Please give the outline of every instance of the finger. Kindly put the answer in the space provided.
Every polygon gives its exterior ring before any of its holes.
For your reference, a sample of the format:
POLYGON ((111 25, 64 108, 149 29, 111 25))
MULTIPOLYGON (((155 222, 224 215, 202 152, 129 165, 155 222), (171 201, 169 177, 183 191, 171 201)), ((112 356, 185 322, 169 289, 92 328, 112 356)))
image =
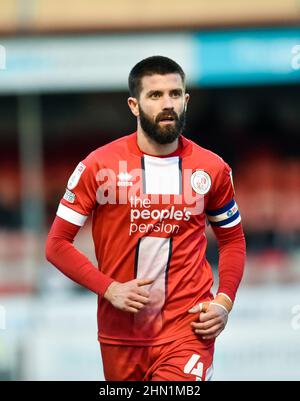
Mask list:
POLYGON ((202 336, 202 339, 207 340, 208 340, 218 337, 222 331, 223 330, 219 330, 218 332, 213 335, 208 335, 202 336))
POLYGON ((204 303, 200 303, 196 305, 187 311, 190 313, 193 313, 206 312, 208 308, 209 304, 209 302, 202 302, 204 303))
POLYGON ((141 287, 138 287, 137 292, 138 295, 148 298, 150 296, 150 292, 148 291, 147 291, 141 287))
POLYGON ((135 313, 139 312, 139 309, 138 309, 131 307, 125 307, 124 310, 126 312, 135 313))
POLYGON ((205 329, 195 329, 195 332, 198 334, 205 335, 209 335, 213 334, 219 330, 221 330, 222 326, 221 324, 217 324, 209 328, 205 329))
POLYGON ((154 279, 141 279, 137 280, 137 285, 139 286, 143 286, 151 284, 154 282, 154 279))
POLYGON ((208 329, 202 330, 204 329, 195 329, 195 333, 201 335, 207 336, 208 335, 213 335, 215 334, 221 329, 220 324, 218 324, 208 329))
POLYGON ((213 311, 209 311, 205 313, 201 312, 199 316, 199 320, 200 322, 204 322, 208 321, 212 319, 218 318, 220 316, 217 312, 213 311))
POLYGON ((127 306, 138 310, 142 309, 144 306, 145 305, 139 302, 131 301, 127 303, 127 306))
POLYGON ((190 313, 198 313, 202 311, 202 303, 200 303, 196 305, 187 311, 190 313))
POLYGON ((222 324, 222 320, 219 318, 215 318, 203 323, 201 322, 191 322, 191 326, 196 329, 207 329, 212 327, 218 324, 222 324))
POLYGON ((149 298, 147 297, 140 296, 137 294, 132 294, 129 298, 131 301, 138 302, 143 304, 147 304, 149 302, 149 298))

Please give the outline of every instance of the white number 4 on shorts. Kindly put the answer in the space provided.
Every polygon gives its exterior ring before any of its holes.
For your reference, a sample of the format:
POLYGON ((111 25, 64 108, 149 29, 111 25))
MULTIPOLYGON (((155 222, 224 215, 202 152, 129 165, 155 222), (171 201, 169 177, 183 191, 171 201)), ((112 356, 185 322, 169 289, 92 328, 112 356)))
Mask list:
POLYGON ((194 354, 193 354, 187 363, 184 368, 184 373, 188 374, 191 373, 191 374, 196 376, 196 381, 201 381, 201 379, 203 372, 203 363, 197 361, 200 359, 200 355, 194 354))

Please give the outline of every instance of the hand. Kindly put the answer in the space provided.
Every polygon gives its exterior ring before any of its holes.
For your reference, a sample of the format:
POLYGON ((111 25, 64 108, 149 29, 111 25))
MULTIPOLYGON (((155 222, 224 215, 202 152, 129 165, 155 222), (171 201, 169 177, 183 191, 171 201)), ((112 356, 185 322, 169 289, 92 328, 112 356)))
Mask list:
POLYGON ((143 286, 152 284, 155 281, 152 279, 135 279, 124 283, 114 282, 111 283, 104 294, 104 298, 108 300, 114 307, 123 311, 134 313, 136 313, 145 307, 149 301, 150 292, 142 288, 143 286))
POLYGON ((223 331, 227 323, 228 319, 228 314, 232 307, 232 302, 230 301, 222 295, 218 294, 216 298, 211 302, 206 302, 196 305, 187 312, 192 313, 199 313, 199 322, 192 322, 191 325, 193 327, 196 334, 201 335, 204 340, 214 339, 223 331))

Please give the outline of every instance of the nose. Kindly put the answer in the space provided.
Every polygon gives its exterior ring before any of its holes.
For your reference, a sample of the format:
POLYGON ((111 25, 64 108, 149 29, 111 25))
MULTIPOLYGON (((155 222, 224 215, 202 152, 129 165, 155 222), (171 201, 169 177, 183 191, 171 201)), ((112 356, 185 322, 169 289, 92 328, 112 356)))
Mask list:
POLYGON ((163 102, 162 106, 163 110, 173 110, 174 108, 173 99, 169 96, 168 95, 163 97, 163 102))

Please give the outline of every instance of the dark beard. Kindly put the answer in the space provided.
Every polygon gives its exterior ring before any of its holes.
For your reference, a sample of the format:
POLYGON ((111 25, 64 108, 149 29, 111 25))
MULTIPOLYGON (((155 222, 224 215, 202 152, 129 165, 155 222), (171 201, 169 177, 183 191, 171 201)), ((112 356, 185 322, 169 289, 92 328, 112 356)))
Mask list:
POLYGON ((147 135, 151 139, 160 144, 168 144, 173 142, 177 139, 184 129, 185 125, 186 117, 185 109, 179 116, 173 111, 164 111, 158 114, 154 122, 146 115, 139 105, 139 111, 140 123, 143 130, 147 135), (171 125, 159 126, 159 121, 165 116, 171 116, 174 118, 175 124, 171 125))

